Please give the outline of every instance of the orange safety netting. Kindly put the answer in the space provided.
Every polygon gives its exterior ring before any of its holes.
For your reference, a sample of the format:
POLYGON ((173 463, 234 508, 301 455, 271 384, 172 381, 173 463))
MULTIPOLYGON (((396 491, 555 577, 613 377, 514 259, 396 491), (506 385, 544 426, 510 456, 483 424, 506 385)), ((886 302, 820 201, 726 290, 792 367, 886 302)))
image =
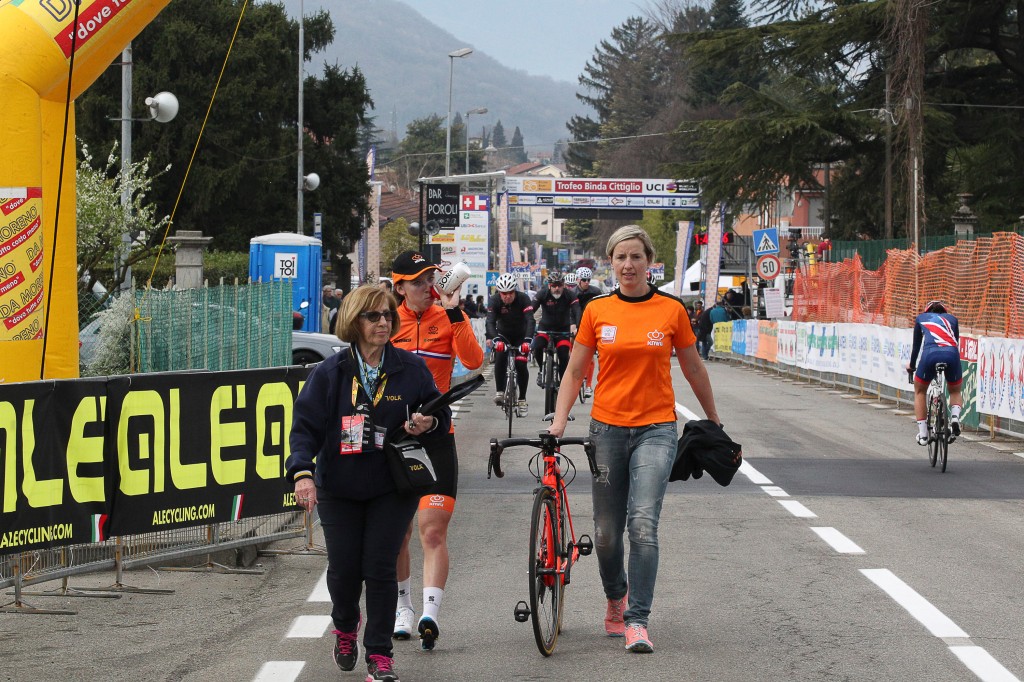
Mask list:
POLYGON ((909 327, 928 301, 941 300, 958 319, 961 329, 980 334, 1024 338, 1024 235, 1005 232, 971 241, 963 240, 952 246, 919 256, 914 249, 890 249, 882 266, 876 271, 865 270, 858 254, 839 263, 823 263, 807 266, 798 271, 794 283, 793 319, 800 321, 872 323, 895 327, 909 327))

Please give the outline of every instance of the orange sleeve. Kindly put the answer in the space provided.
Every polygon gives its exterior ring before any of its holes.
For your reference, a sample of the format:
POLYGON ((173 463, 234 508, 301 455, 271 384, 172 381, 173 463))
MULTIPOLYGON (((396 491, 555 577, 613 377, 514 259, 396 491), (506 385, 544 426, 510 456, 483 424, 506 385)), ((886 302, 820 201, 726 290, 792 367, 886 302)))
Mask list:
POLYGON ((471 324, 462 312, 463 322, 452 324, 453 343, 456 356, 467 369, 474 370, 482 366, 484 357, 483 351, 477 340, 471 324))

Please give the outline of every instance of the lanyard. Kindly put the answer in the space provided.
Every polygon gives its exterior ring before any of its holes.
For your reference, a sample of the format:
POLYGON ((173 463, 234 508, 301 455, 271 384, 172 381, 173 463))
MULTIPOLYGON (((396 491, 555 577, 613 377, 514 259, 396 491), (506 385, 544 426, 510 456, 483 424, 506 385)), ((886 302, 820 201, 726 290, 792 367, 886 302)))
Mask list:
MULTIPOLYGON (((387 381, 387 374, 382 374, 379 379, 375 393, 372 399, 372 403, 375 408, 379 403, 384 393, 387 381)), ((358 399, 358 390, 361 385, 369 399, 372 391, 368 387, 364 386, 356 376, 353 376, 352 389, 352 405, 356 407, 358 399)))

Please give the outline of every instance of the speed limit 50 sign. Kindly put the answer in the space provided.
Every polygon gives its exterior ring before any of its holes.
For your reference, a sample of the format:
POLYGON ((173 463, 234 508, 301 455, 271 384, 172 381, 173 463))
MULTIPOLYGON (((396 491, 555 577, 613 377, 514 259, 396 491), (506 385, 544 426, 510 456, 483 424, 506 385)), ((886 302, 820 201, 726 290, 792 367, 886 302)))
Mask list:
POLYGON ((756 263, 756 267, 757 275, 762 279, 771 281, 777 277, 781 270, 781 263, 779 258, 773 254, 767 254, 759 257, 756 263))

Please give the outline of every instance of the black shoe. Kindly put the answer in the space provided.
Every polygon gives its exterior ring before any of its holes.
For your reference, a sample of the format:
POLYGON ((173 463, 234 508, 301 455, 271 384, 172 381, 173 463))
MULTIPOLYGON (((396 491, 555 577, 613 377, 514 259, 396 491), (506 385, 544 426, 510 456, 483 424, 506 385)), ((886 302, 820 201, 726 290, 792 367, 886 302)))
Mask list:
POLYGON ((344 633, 338 630, 332 631, 336 636, 336 644, 334 648, 333 655, 334 660, 338 666, 342 671, 353 671, 359 656, 358 631, 348 633, 344 633))
POLYGON ((535 378, 536 384, 539 388, 544 388, 543 380, 541 374, 538 372, 535 378))
POLYGON ((424 616, 420 618, 418 625, 418 630, 421 641, 421 650, 430 651, 434 649, 436 639, 439 637, 439 628, 436 622, 430 617, 424 616))
POLYGON ((370 654, 368 664, 368 675, 365 682, 399 682, 399 678, 397 673, 393 668, 394 663, 393 658, 387 656, 376 654, 370 654))

